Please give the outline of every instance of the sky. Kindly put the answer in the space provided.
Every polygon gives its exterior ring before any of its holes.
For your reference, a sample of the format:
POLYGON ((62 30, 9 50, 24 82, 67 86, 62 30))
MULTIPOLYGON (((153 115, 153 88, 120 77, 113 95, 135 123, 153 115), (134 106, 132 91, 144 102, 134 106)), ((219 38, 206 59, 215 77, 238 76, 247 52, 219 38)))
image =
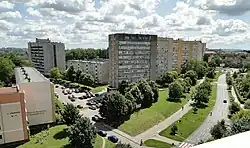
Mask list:
POLYGON ((207 43, 207 48, 246 49, 250 49, 250 0, 0 0, 0 47, 18 47, 27 48, 27 42, 35 41, 35 38, 49 38, 53 41, 64 42, 67 49, 78 48, 107 48, 108 44, 108 35, 114 33, 135 33, 154 34, 162 37, 181 38, 185 40, 200 40, 207 43))

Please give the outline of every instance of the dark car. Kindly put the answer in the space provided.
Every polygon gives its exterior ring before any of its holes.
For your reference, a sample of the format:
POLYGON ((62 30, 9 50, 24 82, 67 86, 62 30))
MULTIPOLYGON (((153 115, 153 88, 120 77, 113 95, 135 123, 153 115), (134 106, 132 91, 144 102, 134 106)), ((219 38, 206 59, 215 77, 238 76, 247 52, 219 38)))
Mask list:
POLYGON ((223 100, 223 103, 227 103, 227 100, 223 100))
POLYGON ((111 142, 116 143, 118 142, 118 138, 115 136, 108 136, 108 138, 111 142))
POLYGON ((91 106, 92 105, 96 105, 96 103, 92 101, 88 102, 85 104, 91 106))
POLYGON ((55 88, 58 88, 60 86, 56 85, 55 88))
POLYGON ((106 137, 107 135, 108 134, 104 131, 100 131, 102 130, 98 131, 98 134, 103 137, 106 137))

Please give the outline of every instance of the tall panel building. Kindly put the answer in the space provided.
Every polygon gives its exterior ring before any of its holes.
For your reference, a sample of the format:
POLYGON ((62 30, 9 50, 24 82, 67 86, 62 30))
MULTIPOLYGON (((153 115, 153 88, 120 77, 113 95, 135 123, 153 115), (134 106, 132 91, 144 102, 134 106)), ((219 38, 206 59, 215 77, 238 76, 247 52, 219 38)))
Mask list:
POLYGON ((52 42, 48 39, 40 39, 36 38, 36 42, 29 42, 28 45, 28 52, 29 58, 32 62, 37 70, 43 74, 47 75, 49 74, 49 70, 53 68, 53 67, 57 67, 62 70, 64 71, 65 69, 65 46, 63 43, 53 42, 52 42))
POLYGON ((156 80, 156 74, 155 76, 156 69, 156 65, 157 35, 135 34, 116 33, 118 34, 113 34, 109 35, 109 80, 111 86, 117 88, 122 81, 135 82, 143 78, 146 79, 156 80))
POLYGON ((157 79, 161 78, 163 74, 164 74, 168 71, 175 69, 177 70, 181 70, 181 66, 186 62, 191 59, 195 59, 200 61, 204 59, 203 58, 204 52, 206 48, 206 44, 201 42, 202 41, 186 41, 179 39, 175 40, 172 38, 168 38, 158 37, 157 42, 157 63, 156 67, 157 67, 156 73, 157 75, 157 79))

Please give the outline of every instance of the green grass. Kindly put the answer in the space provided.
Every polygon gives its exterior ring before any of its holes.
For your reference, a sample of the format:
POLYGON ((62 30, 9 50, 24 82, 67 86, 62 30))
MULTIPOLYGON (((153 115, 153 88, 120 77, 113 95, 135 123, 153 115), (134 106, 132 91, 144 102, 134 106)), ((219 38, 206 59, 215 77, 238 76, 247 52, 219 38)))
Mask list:
MULTIPOLYGON (((49 129, 48 131, 43 131, 35 135, 30 137, 30 141, 18 147, 19 148, 71 148, 69 144, 69 140, 67 136, 67 134, 63 129, 67 126, 65 125, 59 125, 49 129), (42 140, 37 140, 40 139, 42 140)), ((98 134, 94 145, 94 148, 101 148, 102 144, 102 139, 98 134)))
POLYGON ((211 111, 214 106, 216 98, 217 89, 217 85, 213 85, 209 103, 208 102, 208 107, 201 109, 198 110, 197 114, 194 114, 192 109, 180 119, 182 121, 173 123, 176 124, 178 128, 177 135, 170 135, 171 130, 171 126, 160 132, 160 135, 165 137, 179 141, 183 141, 195 131, 204 121, 211 111))
POLYGON ((103 86, 96 87, 91 90, 92 93, 97 93, 102 91, 110 85, 105 85, 103 86))
POLYGON ((124 122, 123 124, 118 127, 118 129, 129 134, 130 135, 134 136, 139 134, 145 131, 150 128, 159 123, 165 119, 170 116, 177 111, 184 105, 187 103, 187 99, 182 99, 182 101, 181 103, 177 103, 166 101, 166 100, 168 96, 168 91, 166 90, 164 91, 159 91, 159 99, 157 103, 153 104, 150 108, 144 109, 141 110, 132 114, 129 120, 124 122))
MULTIPOLYGON (((105 138, 105 148, 114 148, 115 146, 115 144, 110 141, 109 140, 105 138)), ((101 147, 100 146, 100 148, 101 148, 101 147)))
POLYGON ((152 139, 148 139, 150 140, 146 140, 144 143, 144 145, 151 147, 158 148, 170 148, 174 147, 170 144, 156 140, 152 139))

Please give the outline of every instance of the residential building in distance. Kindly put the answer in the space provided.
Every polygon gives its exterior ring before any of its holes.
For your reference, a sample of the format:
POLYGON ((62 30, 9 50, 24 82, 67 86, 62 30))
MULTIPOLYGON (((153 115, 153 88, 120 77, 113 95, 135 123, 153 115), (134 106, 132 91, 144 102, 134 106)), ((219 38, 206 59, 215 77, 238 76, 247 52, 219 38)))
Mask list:
POLYGON ((158 37, 157 42, 157 63, 156 67, 157 67, 156 73, 157 75, 157 79, 159 79, 164 74, 168 71, 175 69, 177 70, 181 70, 181 66, 187 61, 191 59, 195 59, 200 61, 203 60, 203 56, 206 48, 206 44, 201 42, 202 41, 186 41, 179 39, 175 40, 172 38, 168 38, 158 37))
POLYGON ((157 35, 137 34, 116 33, 118 34, 110 34, 109 37, 109 79, 111 87, 117 88, 122 81, 134 82, 138 82, 139 80, 143 78, 145 79, 156 80, 155 71, 156 73, 156 67, 157 35))
POLYGON ((19 68, 15 68, 15 72, 16 84, 19 85, 21 93, 22 92, 24 92, 24 97, 26 101, 27 116, 28 118, 29 126, 51 123, 55 121, 55 114, 54 93, 54 87, 52 83, 33 67, 23 67, 19 68))
POLYGON ((108 84, 109 80, 109 69, 108 60, 104 59, 101 59, 97 58, 97 59, 89 61, 81 60, 71 60, 67 61, 67 67, 73 66, 75 70, 75 71, 79 70, 83 72, 84 73, 91 74, 94 78, 96 81, 96 83, 103 84, 108 84))
POLYGON ((36 42, 29 42, 28 45, 28 52, 29 58, 32 62, 34 66, 37 70, 43 74, 47 75, 49 74, 49 70, 53 68, 53 67, 57 67, 63 71, 65 70, 65 46, 63 43, 53 42, 52 42, 48 39, 40 39, 36 38, 36 42))
POLYGON ((25 98, 24 100, 25 93, 19 89, 18 85, 17 87, 9 88, 0 88, 0 145, 5 144, 7 144, 21 141, 28 140, 28 129, 26 112, 25 103, 25 98))

